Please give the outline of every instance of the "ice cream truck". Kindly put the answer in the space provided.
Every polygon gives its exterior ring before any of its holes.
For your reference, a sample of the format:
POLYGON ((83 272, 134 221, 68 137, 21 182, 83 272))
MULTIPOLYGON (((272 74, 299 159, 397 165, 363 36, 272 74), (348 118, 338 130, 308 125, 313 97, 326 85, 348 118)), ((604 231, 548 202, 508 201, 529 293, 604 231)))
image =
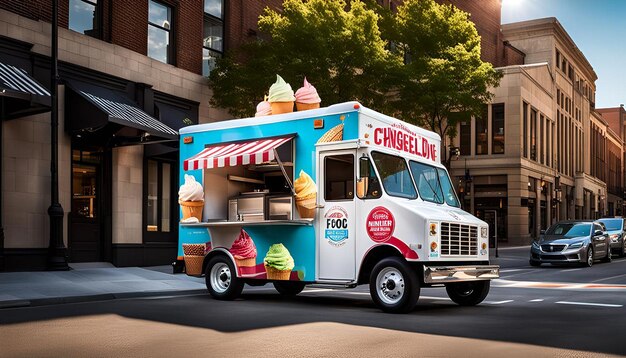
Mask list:
POLYGON ((200 245, 200 267, 195 274, 205 276, 208 291, 215 299, 234 299, 241 294, 244 284, 259 285, 271 283, 281 295, 297 295, 307 284, 351 288, 368 283, 373 301, 385 312, 407 312, 414 308, 422 287, 444 287, 452 301, 460 305, 476 305, 484 300, 489 291, 491 279, 499 277, 499 266, 489 265, 488 224, 462 210, 448 173, 440 159, 440 138, 437 134, 369 109, 356 102, 347 102, 318 109, 190 126, 180 129, 180 184, 179 260, 186 259, 184 246, 200 245))

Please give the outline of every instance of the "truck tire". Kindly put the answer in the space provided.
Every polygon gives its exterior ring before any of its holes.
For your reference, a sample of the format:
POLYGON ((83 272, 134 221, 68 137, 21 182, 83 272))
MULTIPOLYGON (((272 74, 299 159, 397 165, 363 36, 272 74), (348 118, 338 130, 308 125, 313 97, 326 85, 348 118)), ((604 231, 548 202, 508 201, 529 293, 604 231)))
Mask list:
POLYGON ((205 277, 207 289, 213 298, 220 300, 232 300, 240 296, 243 289, 244 284, 243 280, 237 277, 235 267, 231 260, 227 257, 222 255, 218 255, 210 259, 206 267, 205 277))
POLYGON ((391 313, 407 313, 414 309, 420 294, 420 287, 418 278, 415 271, 401 258, 391 257, 382 260, 375 265, 370 276, 370 294, 373 300, 384 312, 391 313))
POLYGON ((305 287, 305 283, 301 282, 278 281, 274 281, 273 284, 275 288, 281 295, 286 296, 294 296, 300 293, 305 287))
POLYGON ((474 306, 482 302, 488 294, 490 289, 490 280, 484 280, 482 281, 475 281, 452 283, 446 284, 446 290, 449 297, 452 301, 462 306, 474 306))

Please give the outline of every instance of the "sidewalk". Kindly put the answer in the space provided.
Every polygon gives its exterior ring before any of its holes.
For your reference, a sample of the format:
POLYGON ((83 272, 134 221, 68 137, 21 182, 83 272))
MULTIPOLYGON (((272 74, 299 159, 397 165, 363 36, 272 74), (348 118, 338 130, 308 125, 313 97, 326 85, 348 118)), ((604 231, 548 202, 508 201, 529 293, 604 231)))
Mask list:
POLYGON ((207 293, 203 278, 190 277, 184 274, 172 274, 172 266, 160 266, 143 268, 135 267, 118 268, 106 263, 88 263, 86 264, 70 264, 72 271, 16 272, 0 273, 0 308, 34 306, 67 303, 106 300, 124 298, 166 295, 178 295, 200 293, 207 293))

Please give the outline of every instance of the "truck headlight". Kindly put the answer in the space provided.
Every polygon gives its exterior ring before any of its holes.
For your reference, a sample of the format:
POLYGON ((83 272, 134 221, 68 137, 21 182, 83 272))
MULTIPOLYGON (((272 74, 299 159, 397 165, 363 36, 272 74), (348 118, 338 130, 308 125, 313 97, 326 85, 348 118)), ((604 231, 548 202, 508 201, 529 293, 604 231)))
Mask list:
POLYGON ((430 223, 429 228, 429 235, 432 236, 436 236, 437 234, 437 223, 430 223))
POLYGON ((488 228, 486 227, 481 227, 481 237, 483 238, 487 238, 488 236, 488 228))

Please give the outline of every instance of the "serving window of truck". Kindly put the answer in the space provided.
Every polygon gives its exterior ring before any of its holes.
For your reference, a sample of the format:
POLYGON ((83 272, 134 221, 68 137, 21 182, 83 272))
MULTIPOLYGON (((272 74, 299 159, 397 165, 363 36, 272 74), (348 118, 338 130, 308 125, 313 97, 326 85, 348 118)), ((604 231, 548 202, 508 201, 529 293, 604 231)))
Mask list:
POLYGON ((209 292, 217 299, 232 299, 240 294, 244 283, 257 284, 272 282, 280 294, 298 294, 307 285, 323 284, 349 288, 368 283, 373 300, 386 312, 407 312, 416 304, 421 287, 444 285, 450 297, 461 305, 474 305, 483 301, 489 290, 489 280, 498 277, 499 268, 489 264, 487 224, 461 209, 446 169, 439 161, 439 135, 368 109, 355 101, 327 107, 290 113, 197 125, 181 129, 181 170, 179 199, 181 218, 179 224, 179 264, 188 274, 205 275, 209 292))

